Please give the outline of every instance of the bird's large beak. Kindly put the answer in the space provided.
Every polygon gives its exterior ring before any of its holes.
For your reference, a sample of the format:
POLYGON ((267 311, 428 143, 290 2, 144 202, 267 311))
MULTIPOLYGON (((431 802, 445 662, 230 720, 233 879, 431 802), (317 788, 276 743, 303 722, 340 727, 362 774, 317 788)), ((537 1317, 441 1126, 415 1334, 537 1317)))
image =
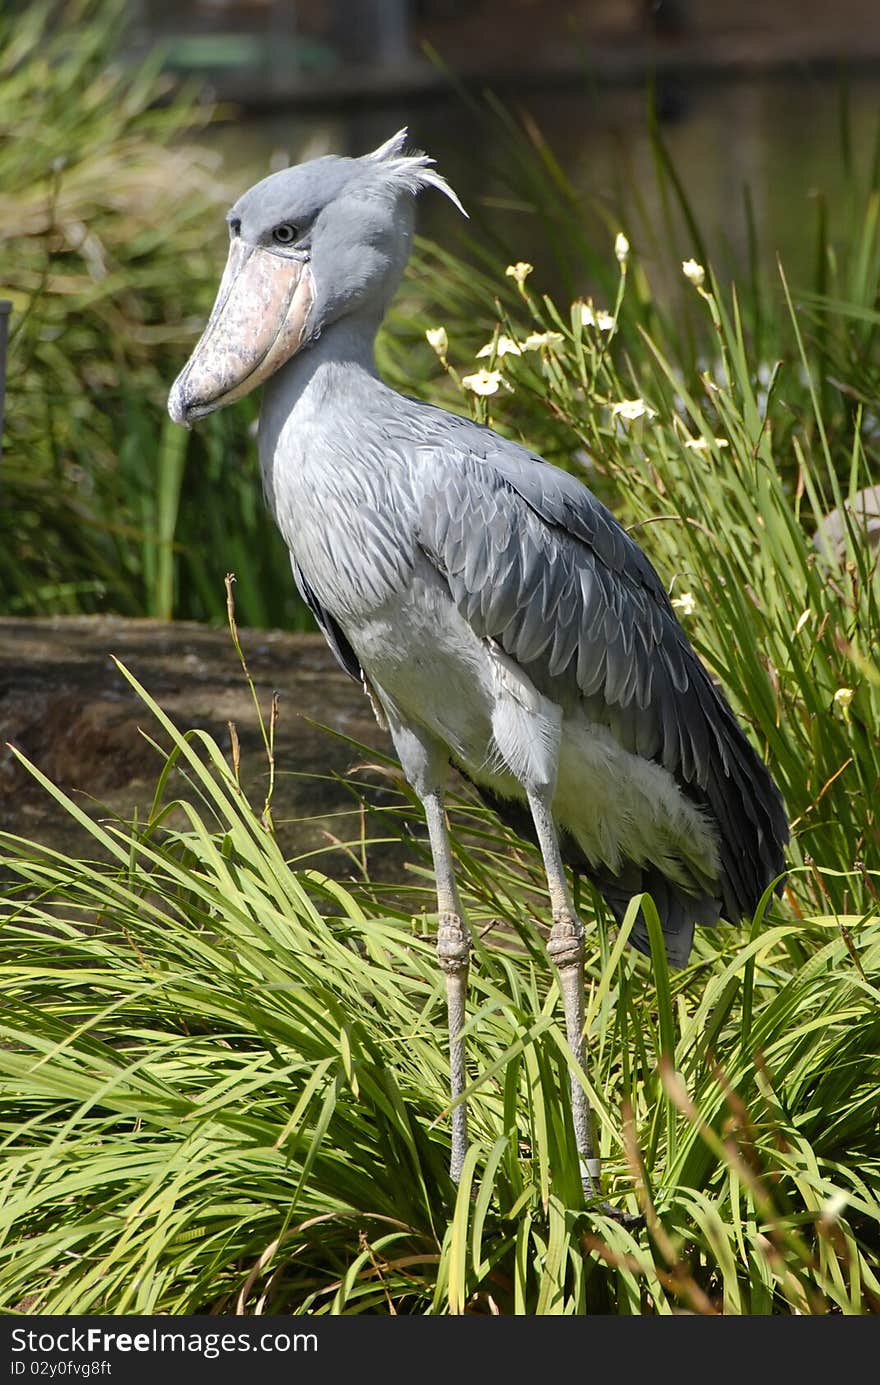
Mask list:
POLYGON ((168 409, 173 421, 188 427, 192 421, 244 396, 266 379, 298 350, 303 341, 314 296, 313 280, 308 262, 282 257, 236 238, 231 244, 227 262, 208 324, 194 351, 169 393, 168 409))

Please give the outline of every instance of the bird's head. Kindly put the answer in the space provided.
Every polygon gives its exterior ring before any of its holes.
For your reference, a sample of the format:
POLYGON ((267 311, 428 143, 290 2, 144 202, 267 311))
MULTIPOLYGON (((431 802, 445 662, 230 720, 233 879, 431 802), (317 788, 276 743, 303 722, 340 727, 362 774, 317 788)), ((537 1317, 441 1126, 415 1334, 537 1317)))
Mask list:
POLYGON ((230 236, 229 255, 212 312, 200 341, 171 389, 168 406, 173 421, 184 425, 246 395, 339 318, 361 313, 378 325, 403 272, 410 250, 414 196, 425 187, 439 188, 463 212, 459 199, 423 153, 405 153, 406 129, 362 158, 326 156, 270 175, 243 194, 227 214, 230 236))

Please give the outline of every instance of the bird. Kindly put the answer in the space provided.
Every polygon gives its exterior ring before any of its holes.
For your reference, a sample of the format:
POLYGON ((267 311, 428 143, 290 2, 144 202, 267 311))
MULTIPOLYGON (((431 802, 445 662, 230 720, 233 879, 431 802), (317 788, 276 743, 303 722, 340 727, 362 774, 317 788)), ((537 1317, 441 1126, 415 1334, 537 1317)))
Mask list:
MULTIPOLYGON (((566 868, 594 884, 619 924, 635 896, 650 894, 659 916, 668 963, 680 969, 689 959, 695 927, 751 917, 768 886, 781 889, 788 824, 780 791, 678 621, 663 582, 633 537, 577 477, 484 425, 393 390, 378 376, 374 340, 409 260, 418 195, 432 188, 465 209, 428 154, 409 149, 406 128, 362 157, 327 155, 272 173, 242 194, 228 212, 229 256, 205 330, 169 392, 169 416, 184 427, 262 386, 258 441, 264 497, 289 550, 294 582, 341 667, 363 685, 424 810, 437 888, 437 958, 445 976, 449 1045, 452 1179, 459 1183, 468 1142, 464 1039, 471 934, 459 892, 445 805, 451 765, 461 771, 500 818, 538 843, 546 876, 552 922, 547 947, 560 984, 567 1040, 577 1068, 584 1068, 584 933, 566 868)), ((601 1200, 601 1174, 584 1083, 571 1072, 572 1123, 585 1197, 601 1200)), ((628 942, 650 956, 649 934, 641 905, 628 942)))

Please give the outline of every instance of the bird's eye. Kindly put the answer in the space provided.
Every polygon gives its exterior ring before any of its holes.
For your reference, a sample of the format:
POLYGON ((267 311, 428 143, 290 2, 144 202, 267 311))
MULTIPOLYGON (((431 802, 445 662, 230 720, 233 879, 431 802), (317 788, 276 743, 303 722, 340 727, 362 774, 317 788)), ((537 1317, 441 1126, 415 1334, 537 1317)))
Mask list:
POLYGON ((297 238, 297 232, 296 227, 289 223, 283 223, 274 228, 272 233, 274 241, 279 245, 286 246, 293 244, 297 238))

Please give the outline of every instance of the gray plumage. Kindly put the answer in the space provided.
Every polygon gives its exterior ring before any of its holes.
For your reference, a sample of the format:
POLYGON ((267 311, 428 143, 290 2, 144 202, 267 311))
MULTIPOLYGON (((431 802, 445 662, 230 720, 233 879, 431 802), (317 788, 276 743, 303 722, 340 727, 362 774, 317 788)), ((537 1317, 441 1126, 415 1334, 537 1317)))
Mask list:
MULTIPOLYGON (((767 884, 783 870, 781 846, 787 835, 782 803, 767 772, 693 651, 652 566, 614 517, 579 481, 488 429, 396 395, 375 382, 357 402, 357 433, 336 432, 330 458, 322 447, 301 454, 294 479, 276 477, 274 433, 265 448, 267 492, 291 552, 298 585, 343 668, 393 697, 369 656, 358 657, 359 629, 405 593, 426 566, 439 578, 451 604, 479 639, 493 641, 518 664, 538 691, 587 725, 606 728, 626 752, 663 766, 683 796, 711 821, 717 840, 720 869, 715 882, 685 860, 686 882, 671 881, 657 898, 671 962, 686 963, 693 922, 735 921, 753 912, 767 884), (321 515, 320 533, 304 544, 298 530, 307 505, 321 515)), ((590 859, 579 846, 572 822, 560 819, 567 861, 597 884, 618 919, 649 880, 655 897, 663 872, 658 862, 590 859)), ((476 761, 452 757, 515 829, 531 835, 523 790, 510 782, 508 797, 483 773, 489 749, 476 761)), ((647 951, 647 932, 639 924, 631 940, 647 951)), ((408 648, 404 657, 417 662, 421 651, 408 648)))
MULTIPOLYGON (((652 565, 610 512, 576 479, 485 427, 393 392, 376 377, 372 342, 409 255, 415 192, 428 185, 454 196, 423 155, 407 156, 403 133, 364 159, 324 159, 273 175, 244 195, 229 214, 232 242, 227 270, 206 333, 172 390, 169 411, 184 424, 265 382, 259 450, 267 500, 290 551, 295 582, 343 668, 365 682, 388 725, 405 772, 425 804, 438 884, 440 959, 447 973, 454 1096, 463 1089, 463 1050, 459 1040, 470 938, 456 889, 442 809, 445 769, 450 758, 517 829, 538 837, 547 870, 554 920, 549 949, 560 970, 569 1039, 578 1058, 582 1051, 582 928, 573 910, 561 859, 594 881, 619 920, 634 894, 650 890, 660 914, 669 960, 681 967, 689 955, 694 926, 751 914, 768 884, 781 874, 787 827, 780 796, 725 700, 694 653, 652 565)), ((575 1124, 587 1187, 597 1187, 584 1094, 572 1083, 575 1124)), ((463 1104, 454 1114, 453 1173, 460 1169, 466 1136, 463 1104)), ((647 952, 647 931, 640 917, 630 940, 647 952)))

